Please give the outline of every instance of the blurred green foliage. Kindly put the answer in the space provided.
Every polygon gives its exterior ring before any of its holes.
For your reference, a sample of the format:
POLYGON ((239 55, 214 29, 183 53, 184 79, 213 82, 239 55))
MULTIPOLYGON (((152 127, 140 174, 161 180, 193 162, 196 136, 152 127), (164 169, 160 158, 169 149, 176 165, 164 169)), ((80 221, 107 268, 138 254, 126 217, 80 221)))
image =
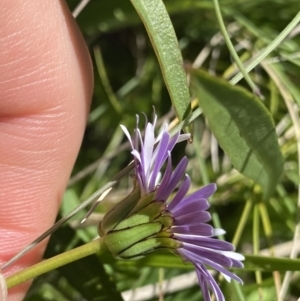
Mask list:
MULTIPOLYGON (((64 215, 107 182, 131 160, 128 145, 118 125, 123 124, 131 130, 135 124, 135 115, 143 112, 150 119, 154 108, 159 117, 167 115, 166 119, 172 121, 175 117, 168 92, 154 51, 142 22, 129 1, 114 0, 104 1, 91 0, 77 19, 90 51, 93 60, 95 73, 95 86, 92 104, 85 135, 61 211, 64 215)), ((204 114, 194 122, 194 144, 177 146, 173 155, 175 164, 185 153, 189 158, 188 172, 195 188, 210 182, 218 183, 218 190, 211 202, 213 212, 217 215, 222 227, 227 230, 226 239, 235 242, 239 252, 252 254, 268 247, 271 255, 274 249, 279 252, 277 246, 293 240, 296 225, 299 172, 297 141, 300 129, 296 123, 300 104, 300 35, 292 33, 286 40, 250 73, 251 78, 260 89, 265 99, 260 101, 270 113, 274 121, 281 151, 284 158, 284 171, 273 195, 262 204, 262 193, 252 180, 241 175, 232 166, 228 157, 219 146, 208 125, 204 114), (259 208, 260 222, 257 229, 253 220, 253 207, 259 208), (288 110, 289 103, 293 110, 288 110)), ((193 270, 176 256, 162 254, 167 257, 163 260, 158 256, 131 264, 112 261, 108 264, 96 256, 91 256, 42 276, 36 279, 26 298, 27 301, 46 300, 122 300, 121 292, 170 279, 193 270), (168 265, 168 267, 160 268, 161 263, 168 265)), ((187 70, 193 66, 201 69, 213 76, 229 81, 238 71, 220 33, 212 1, 204 0, 164 0, 172 21, 187 70)), ((220 4, 224 20, 229 34, 239 56, 245 63, 275 39, 299 11, 299 0, 221 0, 220 4)), ((98 222, 103 214, 130 191, 131 181, 129 177, 123 180, 97 208, 97 215, 92 216, 86 226, 80 226, 79 221, 84 216, 84 212, 74 218, 70 223, 53 234, 45 256, 49 257, 91 240, 95 237, 98 222)), ((246 269, 236 273, 245 281, 244 287, 229 284, 218 278, 227 300, 259 300, 270 301, 277 300, 275 281, 285 273, 255 272, 245 261, 246 269)), ((202 300, 201 292, 196 282, 184 289, 160 294, 160 300, 202 300)), ((296 300, 300 294, 299 273, 295 273, 289 284, 286 301, 296 300)), ((67 0, 72 11, 79 1, 67 0)), ((279 256, 289 256, 290 252, 286 246, 279 256)), ((141 300, 159 300, 150 291, 150 298, 141 300)), ((243 79, 239 84, 250 91, 243 79)), ((258 131, 257 124, 253 122, 252 127, 258 131)))

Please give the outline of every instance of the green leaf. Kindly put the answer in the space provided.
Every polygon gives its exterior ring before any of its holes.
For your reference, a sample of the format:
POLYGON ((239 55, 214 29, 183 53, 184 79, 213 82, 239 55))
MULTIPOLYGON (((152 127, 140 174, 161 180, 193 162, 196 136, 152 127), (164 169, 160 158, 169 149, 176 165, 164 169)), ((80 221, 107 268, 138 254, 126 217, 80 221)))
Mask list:
POLYGON ((194 269, 194 267, 190 262, 186 262, 179 256, 173 254, 173 253, 166 251, 161 250, 163 251, 157 251, 153 253, 147 255, 146 257, 136 260, 116 261, 115 263, 116 265, 125 266, 135 266, 139 267, 143 266, 147 266, 163 268, 172 268, 185 269, 189 270, 194 269))
MULTIPOLYGON (((139 267, 144 266, 158 267, 169 268, 176 268, 180 269, 193 270, 194 266, 189 262, 184 261, 180 256, 175 255, 170 252, 157 251, 154 253, 150 254, 145 257, 141 259, 136 260, 116 261, 115 264, 121 266, 135 266, 139 267)), ((276 257, 249 255, 244 254, 245 258, 244 265, 244 270, 250 271, 254 271, 258 270, 263 271, 300 271, 300 259, 295 259, 276 257)), ((233 269, 237 272, 242 270, 240 269, 233 269)))
POLYGON ((265 271, 299 271, 300 267, 300 259, 281 258, 262 256, 249 255, 245 255, 245 268, 249 270, 249 269, 265 271))
POLYGON ((178 118, 181 121, 189 116, 191 112, 190 96, 185 71, 183 67, 183 61, 174 29, 163 1, 159 0, 131 0, 132 3, 144 24, 145 26, 159 62, 164 79, 166 85, 178 118))
MULTIPOLYGON (((130 3, 129 1, 111 0, 109 1, 90 1, 90 2, 76 19, 80 26, 80 28, 84 31, 85 35, 93 36, 98 34, 111 32, 119 30, 123 28, 140 24, 141 20, 130 3)), ((188 13, 197 11, 202 11, 205 9, 212 9, 213 6, 210 0, 188 0, 183 1, 165 0, 164 2, 170 15, 173 15, 181 13, 188 13)), ((73 6, 75 8, 76 1, 73 6)))
POLYGON ((225 153, 227 154, 231 162, 236 169, 244 175, 250 178, 255 182, 260 185, 264 193, 264 199, 267 199, 273 192, 278 182, 283 170, 283 158, 279 148, 273 120, 271 115, 258 98, 251 94, 243 88, 231 85, 225 81, 211 76, 204 72, 200 71, 192 71, 192 92, 197 95, 201 107, 207 119, 211 129, 225 153))

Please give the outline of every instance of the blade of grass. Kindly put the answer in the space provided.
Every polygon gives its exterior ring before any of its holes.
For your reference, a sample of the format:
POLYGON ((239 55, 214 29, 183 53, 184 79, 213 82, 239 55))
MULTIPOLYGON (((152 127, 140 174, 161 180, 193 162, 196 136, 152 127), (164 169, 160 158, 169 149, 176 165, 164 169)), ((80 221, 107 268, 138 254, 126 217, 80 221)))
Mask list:
MULTIPOLYGON (((246 72, 249 72, 254 68, 277 47, 290 33, 297 25, 300 21, 300 11, 299 11, 294 18, 278 36, 264 49, 256 55, 254 59, 250 62, 246 68, 246 72)), ((229 81, 234 85, 238 83, 243 77, 244 75, 240 72, 229 81)))
POLYGON ((239 243, 240 239, 242 235, 248 219, 252 208, 252 202, 250 199, 246 201, 243 212, 236 230, 232 241, 233 245, 237 246, 239 243))
POLYGON ((95 46, 97 47, 94 47, 94 55, 97 67, 98 72, 103 85, 105 91, 110 102, 112 106, 115 110, 117 114, 121 115, 122 113, 122 108, 116 96, 113 91, 108 78, 103 60, 101 51, 99 46, 95 46))
MULTIPOLYGON (((260 232, 259 215, 259 211, 258 204, 255 204, 254 206, 253 219, 253 254, 256 255, 259 253, 260 232)), ((255 274, 256 282, 258 286, 258 292, 261 297, 262 297, 262 292, 261 288, 262 282, 262 278, 261 271, 257 270, 256 269, 255 274)))
POLYGON ((75 19, 78 17, 78 16, 83 10, 90 1, 91 0, 81 0, 74 10, 73 10, 72 14, 75 19))
POLYGON ((234 60, 239 68, 245 79, 255 94, 259 96, 261 98, 263 98, 259 90, 259 89, 252 80, 248 74, 244 66, 235 50, 233 45, 231 41, 225 26, 220 8, 218 0, 213 0, 215 11, 220 28, 221 31, 223 35, 227 46, 234 60))

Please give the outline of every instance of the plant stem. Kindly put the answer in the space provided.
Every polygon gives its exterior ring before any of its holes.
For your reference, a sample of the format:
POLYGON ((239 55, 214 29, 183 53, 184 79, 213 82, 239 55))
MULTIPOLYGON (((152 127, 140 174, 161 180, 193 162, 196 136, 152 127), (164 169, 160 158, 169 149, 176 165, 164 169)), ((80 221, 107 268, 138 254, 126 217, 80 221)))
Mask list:
POLYGON ((246 223, 250 214, 252 207, 252 200, 250 199, 248 199, 245 204, 241 218, 240 218, 238 226, 234 235, 232 242, 233 245, 237 246, 243 233, 246 223))
POLYGON ((32 266, 22 270, 10 276, 6 279, 7 283, 7 287, 8 289, 20 284, 26 281, 34 278, 45 273, 67 264, 82 258, 99 252, 104 253, 106 249, 103 238, 98 238, 100 239, 95 240, 84 245, 63 253, 43 261, 32 266))
POLYGON ((224 23, 218 0, 213 0, 213 2, 217 19, 219 24, 220 30, 222 33, 226 44, 235 62, 240 70, 241 73, 255 94, 262 98, 262 96, 260 93, 259 89, 252 80, 248 74, 244 66, 235 50, 235 49, 231 41, 224 23))

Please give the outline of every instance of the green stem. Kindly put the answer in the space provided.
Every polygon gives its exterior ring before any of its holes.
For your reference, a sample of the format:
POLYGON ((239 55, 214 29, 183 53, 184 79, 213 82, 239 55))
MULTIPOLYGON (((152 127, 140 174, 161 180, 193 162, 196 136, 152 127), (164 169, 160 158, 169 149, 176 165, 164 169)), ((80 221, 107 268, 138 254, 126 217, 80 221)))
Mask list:
POLYGON ((265 235, 267 239, 268 247, 270 252, 270 256, 275 256, 274 251, 273 243, 272 241, 273 233, 272 228, 272 224, 270 220, 267 208, 265 203, 259 203, 258 207, 259 209, 259 213, 261 218, 264 231, 265 235))
POLYGON ((234 288, 237 295, 238 296, 238 300, 242 301, 246 301, 246 299, 243 292, 241 288, 241 284, 240 286, 236 281, 233 281, 231 282, 233 287, 234 288))
POLYGON ((111 181, 99 189, 86 200, 62 218, 51 227, 43 233, 37 238, 9 260, 10 261, 5 262, 1 268, 3 270, 15 262, 27 253, 32 249, 39 243, 55 231, 70 219, 81 210, 103 195, 106 191, 112 187, 126 174, 134 168, 134 163, 133 161, 116 175, 114 177, 111 181))
MULTIPOLYGON (((219 216, 216 212, 213 212, 212 215, 212 219, 214 227, 217 228, 222 229, 222 227, 219 216)), ((220 235, 217 237, 221 240, 225 240, 225 239, 224 235, 220 235)))
MULTIPOLYGON (((259 209, 258 204, 255 204, 254 206, 253 219, 253 253, 254 255, 258 255, 259 251, 260 233, 259 213, 259 209)), ((261 271, 257 270, 256 272, 255 270, 256 281, 259 287, 259 289, 258 293, 260 294, 261 292, 260 287, 262 283, 262 278, 261 271)))
POLYGON ((108 98, 111 103, 112 106, 115 110, 118 115, 122 115, 122 108, 111 86, 106 70, 101 51, 99 46, 94 47, 94 55, 96 64, 101 81, 108 98))
POLYGON ((24 282, 34 278, 57 268, 85 257, 99 252, 104 253, 106 249, 103 238, 98 238, 100 239, 95 240, 84 245, 63 253, 43 261, 32 266, 22 270, 10 276, 6 279, 7 283, 7 287, 8 289, 18 285, 24 282))
POLYGON ((261 97, 259 89, 251 79, 246 70, 238 55, 235 50, 233 45, 228 34, 224 23, 219 5, 218 0, 213 0, 215 10, 220 29, 224 37, 224 39, 229 50, 234 60, 244 77, 247 82, 255 94, 261 97))
POLYGON ((252 202, 249 198, 249 200, 247 200, 245 205, 244 208, 241 218, 240 218, 238 226, 233 239, 232 241, 233 245, 237 246, 243 233, 245 226, 251 211, 252 207, 252 202))

